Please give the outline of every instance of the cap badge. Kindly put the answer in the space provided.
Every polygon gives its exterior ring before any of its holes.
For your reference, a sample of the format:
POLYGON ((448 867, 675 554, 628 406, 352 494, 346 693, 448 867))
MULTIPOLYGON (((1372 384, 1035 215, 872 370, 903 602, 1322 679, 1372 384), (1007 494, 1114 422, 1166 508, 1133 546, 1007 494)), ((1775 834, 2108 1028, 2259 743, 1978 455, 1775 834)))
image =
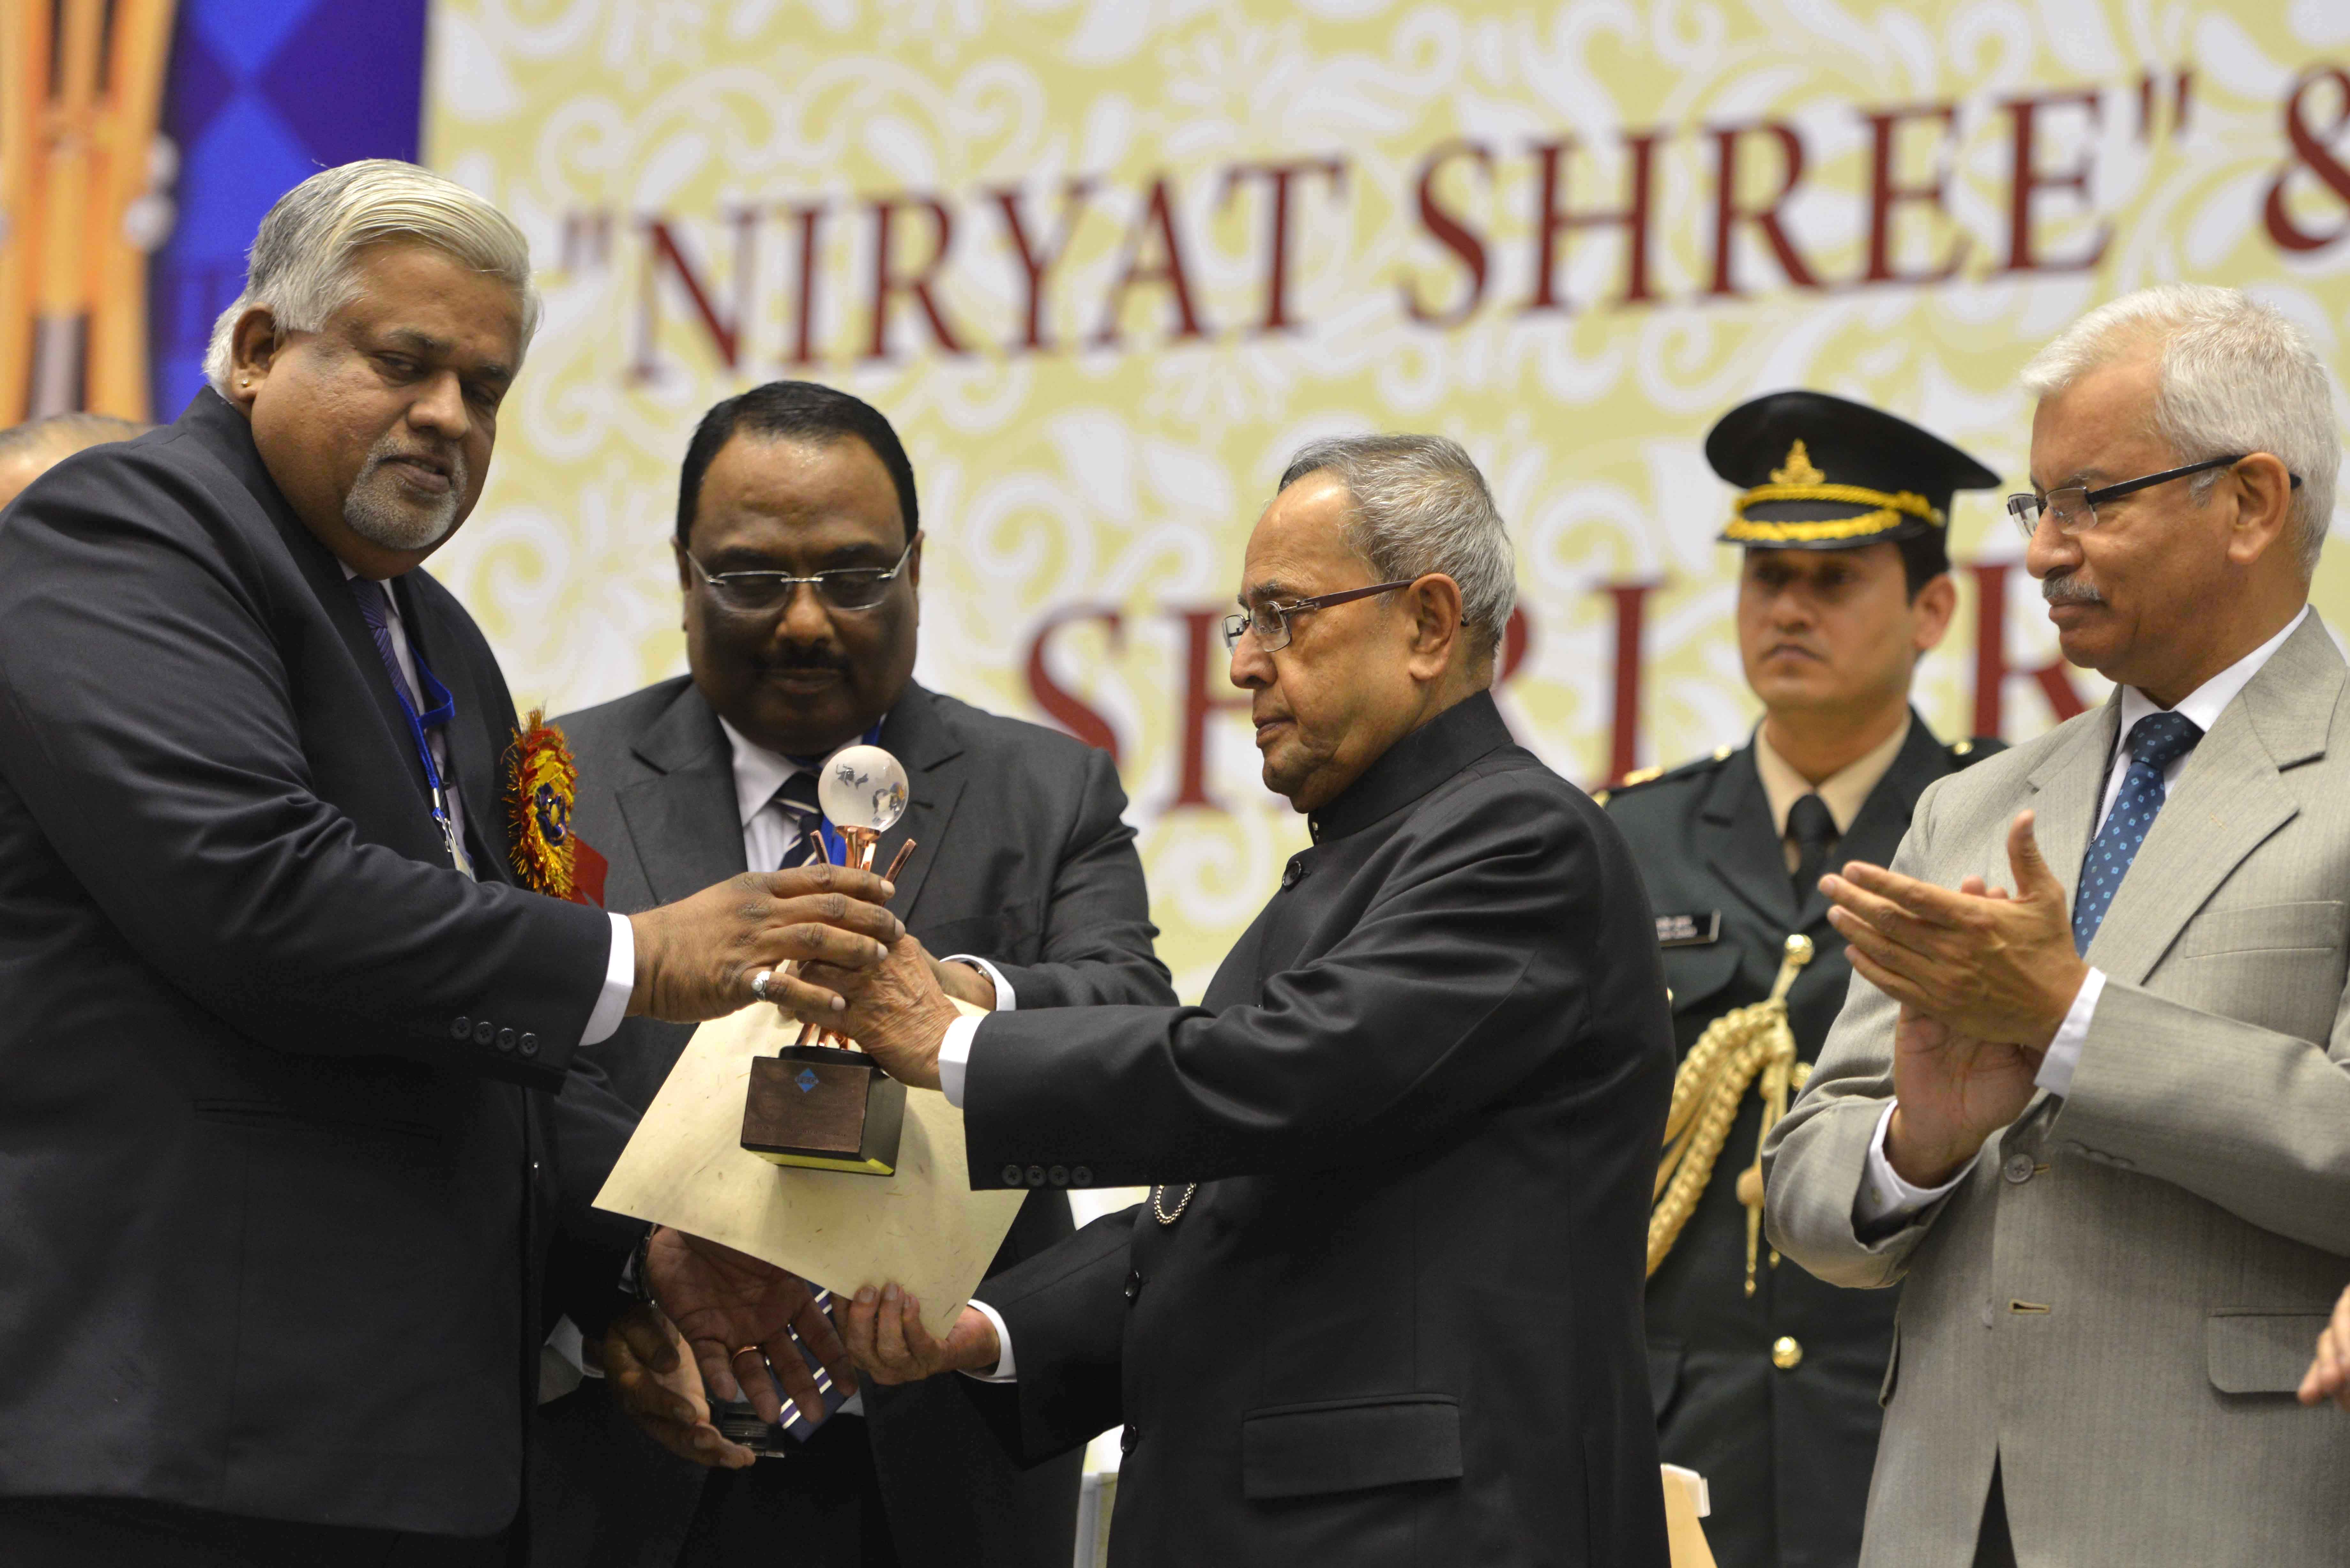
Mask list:
POLYGON ((1815 485, 1825 482, 1826 474, 1811 463, 1804 441, 1798 439, 1791 446, 1784 467, 1773 470, 1770 476, 1773 484, 1793 485, 1815 485))

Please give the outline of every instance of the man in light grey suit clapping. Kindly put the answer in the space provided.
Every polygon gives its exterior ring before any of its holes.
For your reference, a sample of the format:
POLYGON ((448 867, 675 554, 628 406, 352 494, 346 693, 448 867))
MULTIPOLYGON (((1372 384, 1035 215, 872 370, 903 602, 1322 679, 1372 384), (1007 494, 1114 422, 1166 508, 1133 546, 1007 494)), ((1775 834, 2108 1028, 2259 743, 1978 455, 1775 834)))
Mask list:
POLYGON ((2301 1414, 2292 1400, 2350 1253, 2350 718, 2344 658, 2305 604, 2340 464, 2329 378, 2297 328, 2235 291, 2177 286, 2132 295, 2087 316, 2033 361, 2032 493, 2011 498, 2066 658, 2119 683, 2106 705, 1927 791, 1891 870, 1855 864, 1825 879, 1856 977, 1808 1089, 1765 1150, 1770 1235, 1785 1254, 1831 1282, 1867 1288, 1905 1279, 1863 1563, 1940 1568, 2017 1563, 2267 1564, 2350 1561, 2350 1423, 2301 1414))

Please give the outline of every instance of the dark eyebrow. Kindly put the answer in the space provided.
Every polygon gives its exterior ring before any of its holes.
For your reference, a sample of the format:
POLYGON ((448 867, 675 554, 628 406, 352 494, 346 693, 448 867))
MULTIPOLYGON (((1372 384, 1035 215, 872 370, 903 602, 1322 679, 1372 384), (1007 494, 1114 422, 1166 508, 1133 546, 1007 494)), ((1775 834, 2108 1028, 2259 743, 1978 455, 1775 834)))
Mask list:
MULTIPOLYGON (((453 353, 456 346, 453 342, 411 327, 395 327, 388 330, 383 336, 390 344, 428 358, 442 359, 453 353)), ((511 382, 514 372, 511 367, 500 361, 489 360, 473 367, 470 374, 503 385, 511 382)))
POLYGON ((1294 589, 1287 584, 1278 579, 1273 579, 1245 587, 1237 597, 1242 607, 1253 607, 1253 603, 1267 600, 1290 598, 1297 597, 1294 589))

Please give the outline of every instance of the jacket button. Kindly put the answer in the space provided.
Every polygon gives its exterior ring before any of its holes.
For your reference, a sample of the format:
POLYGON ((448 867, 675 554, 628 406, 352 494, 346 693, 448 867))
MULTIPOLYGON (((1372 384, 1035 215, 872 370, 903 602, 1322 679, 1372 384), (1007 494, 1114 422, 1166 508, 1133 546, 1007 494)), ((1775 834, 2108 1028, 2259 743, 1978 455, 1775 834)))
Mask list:
POLYGON ((1298 860, 1294 857, 1285 865, 1280 884, 1284 890, 1294 888, 1303 876, 1298 860))
POLYGON ((451 1023, 451 1035, 452 1039, 461 1042, 470 1038, 473 1028, 472 1020, 464 1015, 458 1015, 451 1023))
POLYGON ((1125 1284, 1124 1294, 1130 1304, 1137 1300, 1144 1282, 1144 1276, 1138 1271, 1130 1271, 1125 1284))
POLYGON ((1134 1425, 1129 1423, 1123 1428, 1120 1436, 1120 1450, 1122 1455, 1129 1454, 1133 1451, 1139 1441, 1139 1428, 1134 1425))
POLYGON ((1070 1173, 1071 1185, 1080 1188, 1089 1187, 1094 1179, 1094 1175, 1089 1167, 1081 1165, 1072 1168, 1070 1173))
POLYGON ((484 1046, 492 1044, 495 1035, 495 1027, 491 1020, 477 1020, 473 1025, 473 1037, 476 1044, 484 1046))
POLYGON ((1015 1164, 1006 1164, 1000 1173, 1003 1184, 1007 1187, 1016 1187, 1023 1184, 1024 1175, 1022 1168, 1015 1164))
POLYGON ((1070 1173, 1066 1166, 1055 1165, 1048 1168, 1048 1179, 1055 1187, 1065 1187, 1068 1185, 1070 1173))
POLYGON ((519 1039, 519 1051, 524 1057, 535 1057, 540 1051, 540 1043, 535 1033, 523 1033, 519 1039))
POLYGON ((1799 1342, 1792 1336, 1780 1336, 1773 1345, 1771 1355, 1773 1365, 1781 1371, 1790 1371, 1799 1366, 1804 1353, 1799 1342))
POLYGON ((516 1032, 510 1027, 498 1030, 495 1036, 495 1047, 502 1053, 511 1053, 515 1049, 517 1043, 516 1032))
POLYGON ((1046 1169, 1041 1165, 1031 1165, 1025 1169, 1026 1184, 1033 1188, 1039 1188, 1046 1183, 1046 1169))
POLYGON ((2019 1152, 2009 1155, 2003 1162, 2002 1174, 2008 1182, 2020 1185, 2029 1181, 2034 1173, 2034 1163, 2029 1155, 2019 1152))

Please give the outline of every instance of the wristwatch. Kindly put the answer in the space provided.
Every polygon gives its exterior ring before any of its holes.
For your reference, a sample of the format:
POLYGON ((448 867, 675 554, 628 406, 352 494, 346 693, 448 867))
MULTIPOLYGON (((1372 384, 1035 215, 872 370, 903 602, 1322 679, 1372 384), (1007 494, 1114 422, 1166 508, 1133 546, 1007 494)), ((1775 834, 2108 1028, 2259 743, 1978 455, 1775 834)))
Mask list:
POLYGON ((619 1279, 620 1291, 630 1302, 658 1305, 650 1283, 649 1252, 653 1229, 649 1227, 629 1254, 619 1279))

